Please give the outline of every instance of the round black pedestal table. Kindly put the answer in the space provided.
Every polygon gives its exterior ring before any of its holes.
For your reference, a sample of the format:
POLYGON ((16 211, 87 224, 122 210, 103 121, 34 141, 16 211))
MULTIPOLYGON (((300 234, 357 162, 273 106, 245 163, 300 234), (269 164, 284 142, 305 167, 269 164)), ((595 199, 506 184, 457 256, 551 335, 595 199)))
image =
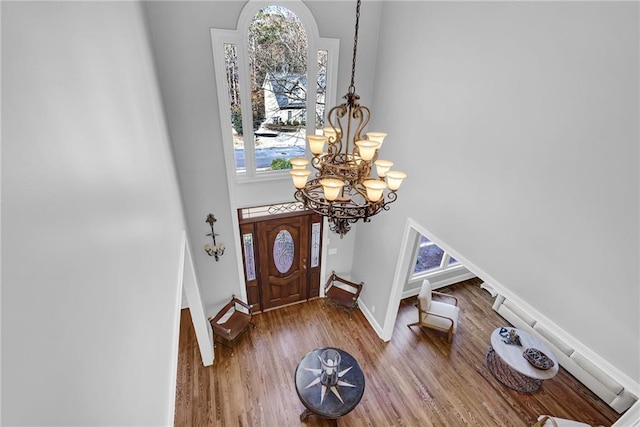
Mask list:
POLYGON ((341 359, 338 375, 339 379, 337 384, 331 388, 321 384, 320 379, 321 368, 320 355, 326 348, 319 348, 308 353, 299 363, 296 369, 295 376, 296 391, 301 401, 306 408, 300 416, 300 421, 305 421, 309 415, 313 414, 330 419, 336 419, 352 411, 360 401, 364 393, 365 383, 364 375, 357 361, 348 353, 340 349, 332 348, 340 353, 341 359))

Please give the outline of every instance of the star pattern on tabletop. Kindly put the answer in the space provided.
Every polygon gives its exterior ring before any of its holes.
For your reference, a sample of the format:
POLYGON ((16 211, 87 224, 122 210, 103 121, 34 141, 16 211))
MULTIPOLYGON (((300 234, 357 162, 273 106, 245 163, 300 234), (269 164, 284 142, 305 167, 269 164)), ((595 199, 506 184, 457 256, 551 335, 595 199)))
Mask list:
POLYGON ((321 390, 320 403, 322 404, 327 393, 327 390, 330 390, 343 404, 344 402, 340 394, 339 386, 348 387, 357 387, 352 384, 340 379, 348 372, 354 367, 350 366, 351 367, 346 368, 338 373, 338 381, 335 386, 328 387, 321 383, 321 378, 320 380, 322 370, 318 368, 306 368, 304 369, 312 373, 317 376, 312 382, 308 384, 305 388, 306 389, 319 384, 321 385, 321 390))

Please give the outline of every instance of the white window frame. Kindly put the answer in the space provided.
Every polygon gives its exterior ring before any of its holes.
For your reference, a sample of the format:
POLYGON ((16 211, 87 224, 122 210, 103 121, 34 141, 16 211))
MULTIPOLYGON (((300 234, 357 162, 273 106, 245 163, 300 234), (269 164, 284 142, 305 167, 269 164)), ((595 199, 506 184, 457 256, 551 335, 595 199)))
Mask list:
MULTIPOLYGON (((246 36, 255 15, 265 7, 275 5, 284 7, 295 13, 301 21, 307 33, 308 42, 307 69, 307 82, 316 82, 318 70, 317 63, 317 53, 321 50, 327 51, 327 71, 326 76, 327 84, 325 98, 325 112, 330 105, 335 105, 339 50, 339 39, 321 38, 314 18, 310 10, 300 0, 290 1, 266 1, 259 0, 248 2, 241 12, 236 30, 211 29, 212 48, 220 117, 222 140, 228 179, 237 183, 247 183, 278 179, 291 179, 287 170, 265 171, 256 171, 255 163, 255 150, 250 91, 246 36), (226 77, 224 44, 232 44, 236 46, 238 57, 238 67, 240 91, 240 101, 242 112, 245 164, 245 173, 236 172, 235 157, 231 128, 230 107, 226 77)), ((307 90, 307 112, 312 111, 313 115, 307 114, 306 129, 307 135, 315 133, 316 90, 307 90)), ((306 154, 309 158, 309 151, 307 146, 306 154)))
POLYGON ((409 281, 413 281, 428 278, 442 273, 446 271, 452 271, 464 268, 464 267, 460 261, 456 259, 456 263, 450 265, 449 262, 451 258, 447 251, 440 247, 429 238, 429 242, 422 242, 422 235, 418 234, 418 237, 414 252, 411 274, 409 281), (433 245, 438 247, 444 252, 439 266, 431 269, 416 273, 415 272, 415 267, 418 257, 420 248, 433 245))

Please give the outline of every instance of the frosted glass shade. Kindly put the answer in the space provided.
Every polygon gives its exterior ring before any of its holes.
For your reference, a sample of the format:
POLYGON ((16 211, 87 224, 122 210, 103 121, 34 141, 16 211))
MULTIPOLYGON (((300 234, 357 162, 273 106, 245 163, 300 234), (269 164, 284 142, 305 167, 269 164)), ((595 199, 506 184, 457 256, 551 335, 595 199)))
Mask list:
POLYGON ((386 160, 378 160, 374 162, 376 166, 376 170, 378 175, 380 178, 384 178, 386 174, 390 169, 393 165, 393 162, 386 160))
POLYGON ((378 142, 381 146, 384 140, 384 139, 387 135, 386 133, 380 132, 367 132, 366 135, 367 139, 371 141, 378 142))
POLYGON ((334 178, 320 179, 320 183, 323 187, 324 194, 326 200, 330 201, 334 201, 339 195, 341 190, 344 185, 343 181, 334 178))
POLYGON ((386 173, 386 181, 389 189, 393 191, 397 190, 401 186, 403 179, 405 179, 407 174, 399 171, 390 171, 386 173))
POLYGON ((366 140, 360 140, 355 142, 359 149, 359 153, 361 158, 366 161, 370 161, 374 157, 376 150, 381 144, 378 142, 366 140))
POLYGON ((375 180, 367 180, 362 183, 366 188, 367 197, 370 201, 375 202, 379 201, 382 197, 384 188, 387 188, 387 184, 383 181, 375 180))
POLYGON ((330 142, 334 142, 336 140, 336 136, 340 133, 340 129, 335 129, 331 127, 325 127, 321 130, 323 130, 323 134, 328 138, 330 142))
POLYGON ((325 142, 327 141, 327 137, 322 135, 308 135, 307 137, 309 144, 310 151, 315 155, 323 153, 324 147, 325 142))
POLYGON ((308 164, 309 164, 309 160, 305 158, 293 158, 289 160, 294 170, 299 169, 305 169, 308 164))
POLYGON ((305 184, 306 186, 308 176, 311 174, 311 171, 306 169, 295 169, 288 171, 292 177, 293 181, 295 187, 299 189, 304 188, 305 184))

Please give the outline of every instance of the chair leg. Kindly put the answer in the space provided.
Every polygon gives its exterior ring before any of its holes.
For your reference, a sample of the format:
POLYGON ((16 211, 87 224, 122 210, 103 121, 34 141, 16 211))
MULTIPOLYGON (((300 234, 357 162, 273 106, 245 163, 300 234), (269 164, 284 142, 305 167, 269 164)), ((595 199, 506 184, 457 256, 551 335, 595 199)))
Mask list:
POLYGON ((448 333, 448 342, 451 343, 452 341, 453 336, 454 334, 453 327, 452 327, 447 331, 448 333))
POLYGON ((420 322, 413 322, 415 323, 408 324, 407 327, 416 326, 420 324, 420 322))

